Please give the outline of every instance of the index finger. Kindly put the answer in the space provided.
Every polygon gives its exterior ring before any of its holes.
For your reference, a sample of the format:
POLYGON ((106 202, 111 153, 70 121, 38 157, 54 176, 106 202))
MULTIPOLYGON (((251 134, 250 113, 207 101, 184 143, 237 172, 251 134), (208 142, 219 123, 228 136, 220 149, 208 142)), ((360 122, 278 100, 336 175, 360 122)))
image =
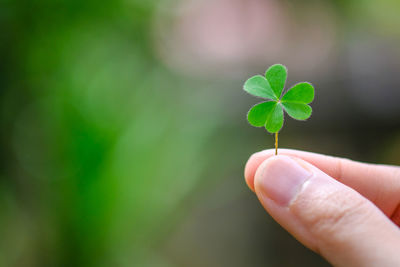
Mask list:
MULTIPOLYGON (((395 214, 400 214, 400 167, 387 165, 370 164, 358 162, 347 159, 335 157, 314 153, 288 149, 280 149, 279 154, 300 158, 310 163, 337 180, 346 185, 354 189, 371 201, 383 211, 388 217, 398 216, 395 214)), ((266 159, 274 155, 274 149, 259 152, 252 155, 248 161, 245 168, 245 179, 250 189, 254 191, 254 176, 257 169, 266 159)))

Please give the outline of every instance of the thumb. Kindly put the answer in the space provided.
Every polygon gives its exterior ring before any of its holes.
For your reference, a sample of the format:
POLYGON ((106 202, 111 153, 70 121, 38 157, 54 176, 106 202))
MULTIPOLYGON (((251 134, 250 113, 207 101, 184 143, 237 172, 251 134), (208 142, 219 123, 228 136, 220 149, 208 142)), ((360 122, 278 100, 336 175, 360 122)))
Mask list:
POLYGON ((352 189, 332 178, 311 164, 302 160, 286 156, 274 156, 264 161, 257 170, 255 177, 255 191, 261 203, 276 221, 306 246, 320 254, 335 266, 400 266, 400 257, 397 250, 400 246, 400 229, 393 223, 371 202, 352 189))

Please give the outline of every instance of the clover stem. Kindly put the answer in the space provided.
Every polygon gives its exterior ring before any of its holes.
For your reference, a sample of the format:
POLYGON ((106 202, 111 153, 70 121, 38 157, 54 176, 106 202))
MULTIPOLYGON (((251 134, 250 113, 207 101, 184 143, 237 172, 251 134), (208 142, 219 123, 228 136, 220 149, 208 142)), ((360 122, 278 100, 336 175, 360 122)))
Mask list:
POLYGON ((278 155, 278 132, 276 132, 275 135, 275 155, 278 155))

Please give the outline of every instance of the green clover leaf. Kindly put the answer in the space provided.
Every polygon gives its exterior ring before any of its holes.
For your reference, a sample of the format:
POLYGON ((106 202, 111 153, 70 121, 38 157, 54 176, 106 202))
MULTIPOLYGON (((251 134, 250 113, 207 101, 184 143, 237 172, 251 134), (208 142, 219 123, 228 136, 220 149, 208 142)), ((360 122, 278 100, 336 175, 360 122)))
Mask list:
POLYGON ((270 67, 266 72, 265 77, 258 75, 252 77, 245 82, 244 86, 244 90, 250 94, 259 97, 270 100, 255 105, 249 110, 247 117, 250 124, 256 127, 260 127, 264 126, 268 132, 277 134, 282 128, 284 120, 284 110, 291 117, 298 120, 307 120, 311 115, 312 109, 308 104, 312 102, 314 98, 314 88, 310 83, 304 82, 298 83, 290 89, 282 96, 282 95, 287 77, 287 68, 279 63, 270 67))

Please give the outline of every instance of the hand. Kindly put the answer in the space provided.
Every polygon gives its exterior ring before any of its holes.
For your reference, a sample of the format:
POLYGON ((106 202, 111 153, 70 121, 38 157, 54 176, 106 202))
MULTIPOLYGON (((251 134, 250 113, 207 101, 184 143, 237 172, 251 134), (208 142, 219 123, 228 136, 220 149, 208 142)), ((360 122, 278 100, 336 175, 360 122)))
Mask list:
POLYGON ((360 163, 349 160, 305 152, 283 149, 279 149, 279 156, 274 156, 274 150, 268 150, 254 154, 250 158, 245 168, 245 178, 248 185, 255 193, 267 212, 282 226, 304 245, 321 255, 332 264, 336 266, 400 266, 400 167, 360 163))

